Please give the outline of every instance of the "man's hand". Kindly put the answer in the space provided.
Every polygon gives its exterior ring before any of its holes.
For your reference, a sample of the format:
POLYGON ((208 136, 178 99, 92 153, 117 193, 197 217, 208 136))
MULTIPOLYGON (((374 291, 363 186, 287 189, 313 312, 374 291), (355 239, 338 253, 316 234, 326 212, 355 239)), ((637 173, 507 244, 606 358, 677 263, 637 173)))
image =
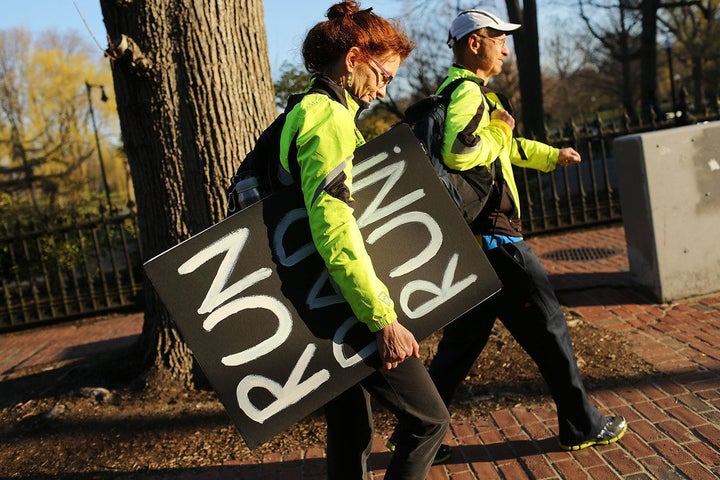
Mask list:
POLYGON ((580 154, 572 148, 569 147, 565 148, 560 148, 559 153, 557 165, 564 167, 570 165, 580 163, 582 160, 580 154))
POLYGON ((412 333, 403 326, 397 321, 396 321, 376 332, 376 338, 379 354, 384 368, 389 370, 396 367, 405 360, 412 356, 419 358, 419 345, 412 333))
POLYGON ((503 121, 509 125, 511 129, 515 129, 515 120, 506 110, 502 109, 497 109, 492 111, 490 115, 491 120, 497 119, 503 121))

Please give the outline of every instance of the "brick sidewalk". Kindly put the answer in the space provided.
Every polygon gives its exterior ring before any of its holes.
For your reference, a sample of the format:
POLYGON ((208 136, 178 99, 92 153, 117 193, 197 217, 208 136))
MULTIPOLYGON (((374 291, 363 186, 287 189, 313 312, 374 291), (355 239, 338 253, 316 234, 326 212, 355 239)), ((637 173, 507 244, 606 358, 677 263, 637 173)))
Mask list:
POLYGON ((0 382, 64 365, 90 355, 101 353, 111 348, 122 348, 131 346, 142 330, 142 312, 128 315, 117 314, 65 324, 61 324, 8 333, 0 335, 0 382))
MULTIPOLYGON (((667 304, 656 304, 632 287, 622 226, 612 227, 532 238, 528 240, 548 271, 562 302, 591 324, 625 334, 635 352, 660 372, 656 377, 635 379, 632 386, 592 391, 590 396, 603 412, 624 415, 629 423, 628 434, 617 444, 569 453, 558 450, 556 440, 557 422, 553 404, 532 408, 521 407, 496 411, 482 421, 472 422, 454 418, 445 441, 454 448, 450 463, 432 468, 429 479, 616 479, 714 479, 720 477, 720 299, 720 293, 667 304)), ((76 325, 51 327, 27 332, 0 335, 0 381, 41 368, 53 361, 69 362, 75 357, 134 340, 141 330, 141 314, 76 325)), ((154 479, 292 479, 319 480, 324 478, 324 450, 313 448, 301 451, 279 452, 266 456, 261 464, 239 462, 198 469, 119 474, 112 478, 154 479)), ((378 437, 371 456, 372 478, 381 480, 389 455, 378 437)))

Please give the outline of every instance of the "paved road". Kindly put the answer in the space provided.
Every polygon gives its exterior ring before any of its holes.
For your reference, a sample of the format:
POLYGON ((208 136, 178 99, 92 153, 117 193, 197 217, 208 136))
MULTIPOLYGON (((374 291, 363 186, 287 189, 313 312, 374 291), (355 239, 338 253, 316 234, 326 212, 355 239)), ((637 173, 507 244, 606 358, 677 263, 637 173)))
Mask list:
MULTIPOLYGON (((717 479, 720 475, 720 293, 659 305, 632 286, 622 225, 609 227, 531 238, 529 242, 549 272, 562 302, 591 324, 626 335, 634 351, 661 373, 655 377, 639 379, 631 386, 590 392, 593 400, 604 412, 624 415, 629 421, 629 431, 619 443, 570 453, 559 451, 556 441, 557 423, 553 404, 538 408, 521 407, 496 411, 481 421, 472 422, 454 418, 445 441, 454 448, 449 464, 432 468, 429 479, 598 479, 717 479)), ((140 332, 142 319, 140 313, 0 335, 0 382, 72 361, 89 354, 131 344, 140 332)), ((313 448, 265 455, 261 464, 251 460, 192 470, 159 471, 144 475, 132 471, 111 477, 97 471, 98 478, 169 479, 290 479, 319 480, 324 478, 324 450, 313 448)), ((378 437, 371 458, 373 480, 381 479, 389 457, 378 437)))

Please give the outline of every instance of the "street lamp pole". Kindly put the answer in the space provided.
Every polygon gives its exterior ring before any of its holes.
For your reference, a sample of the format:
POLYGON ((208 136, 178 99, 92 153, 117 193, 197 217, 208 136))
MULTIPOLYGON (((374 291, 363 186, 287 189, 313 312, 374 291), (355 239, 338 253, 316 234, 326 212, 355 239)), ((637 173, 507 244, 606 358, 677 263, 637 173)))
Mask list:
POLYGON ((89 107, 96 143, 102 178, 104 189, 109 210, 112 211, 113 207, 112 206, 104 162, 100 145, 97 126, 93 108, 91 92, 91 88, 100 88, 102 93, 101 100, 105 102, 107 99, 103 86, 92 84, 85 82, 89 107))
POLYGON ((672 42, 669 36, 666 36, 665 43, 669 72, 671 92, 671 97, 673 112, 673 119, 677 114, 677 108, 675 88, 673 66, 672 57, 671 52, 672 42))

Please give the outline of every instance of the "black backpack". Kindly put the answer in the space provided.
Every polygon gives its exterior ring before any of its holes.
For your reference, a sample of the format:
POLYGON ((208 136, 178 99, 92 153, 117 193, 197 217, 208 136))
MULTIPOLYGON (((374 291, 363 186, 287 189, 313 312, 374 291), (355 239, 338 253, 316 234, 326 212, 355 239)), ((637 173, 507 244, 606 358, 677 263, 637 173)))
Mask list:
POLYGON ((295 183, 294 179, 299 178, 299 166, 295 163, 290 165, 291 170, 289 174, 282 166, 279 160, 280 156, 280 138, 285 122, 287 114, 299 103, 306 94, 317 93, 328 94, 325 90, 318 88, 313 88, 306 92, 291 95, 284 110, 259 136, 254 147, 246 156, 235 173, 231 178, 230 185, 226 190, 227 198, 227 211, 225 215, 229 216, 243 209, 243 204, 239 197, 246 180, 254 178, 257 182, 257 194, 258 200, 266 197, 276 191, 295 183))
MULTIPOLYGON (((404 122, 410 125, 416 137, 422 145, 433 167, 455 203, 460 210, 471 229, 487 214, 490 197, 499 201, 501 187, 503 183, 501 168, 496 166, 497 161, 493 161, 490 168, 478 167, 465 171, 454 170, 446 166, 441 156, 445 116, 452 93, 463 81, 471 79, 459 78, 449 83, 440 93, 429 96, 416 102, 406 109, 404 122)), ((483 114, 480 109, 477 114, 483 114)))

